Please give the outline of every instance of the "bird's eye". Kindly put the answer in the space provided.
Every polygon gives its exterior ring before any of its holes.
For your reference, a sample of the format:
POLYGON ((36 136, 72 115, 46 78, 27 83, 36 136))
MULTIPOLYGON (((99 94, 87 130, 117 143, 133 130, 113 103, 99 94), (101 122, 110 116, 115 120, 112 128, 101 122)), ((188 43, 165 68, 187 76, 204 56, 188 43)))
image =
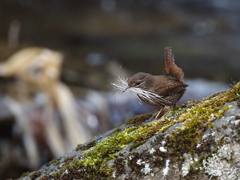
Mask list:
POLYGON ((141 82, 136 82, 136 85, 140 85, 141 82))

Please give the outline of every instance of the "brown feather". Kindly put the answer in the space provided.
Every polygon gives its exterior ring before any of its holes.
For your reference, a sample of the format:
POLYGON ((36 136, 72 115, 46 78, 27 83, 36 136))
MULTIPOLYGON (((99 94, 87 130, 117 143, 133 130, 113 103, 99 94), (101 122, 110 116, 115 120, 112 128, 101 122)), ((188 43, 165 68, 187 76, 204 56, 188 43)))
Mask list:
POLYGON ((166 74, 166 75, 170 75, 176 78, 177 80, 182 81, 183 81, 184 75, 182 68, 179 68, 175 63, 174 56, 172 52, 172 48, 170 47, 166 47, 164 50, 165 65, 165 69, 164 70, 166 74))

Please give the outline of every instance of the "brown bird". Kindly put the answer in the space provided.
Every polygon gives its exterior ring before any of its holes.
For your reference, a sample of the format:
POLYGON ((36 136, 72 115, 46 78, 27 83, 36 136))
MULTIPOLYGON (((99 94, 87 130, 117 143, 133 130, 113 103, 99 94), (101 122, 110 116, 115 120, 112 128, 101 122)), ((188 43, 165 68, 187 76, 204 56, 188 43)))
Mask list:
POLYGON ((184 74, 181 68, 180 68, 175 64, 173 55, 171 47, 167 47, 164 49, 165 65, 165 70, 164 68, 165 75, 152 75, 144 72, 140 72, 132 76, 128 81, 128 85, 123 92, 130 88, 137 88, 144 91, 138 91, 141 93, 136 93, 139 98, 144 102, 154 106, 160 106, 161 109, 155 118, 155 121, 166 105, 170 107, 168 111, 161 117, 163 118, 170 111, 176 106, 176 104, 185 92, 188 85, 183 83, 184 74), (148 91, 150 94, 149 96, 148 91))

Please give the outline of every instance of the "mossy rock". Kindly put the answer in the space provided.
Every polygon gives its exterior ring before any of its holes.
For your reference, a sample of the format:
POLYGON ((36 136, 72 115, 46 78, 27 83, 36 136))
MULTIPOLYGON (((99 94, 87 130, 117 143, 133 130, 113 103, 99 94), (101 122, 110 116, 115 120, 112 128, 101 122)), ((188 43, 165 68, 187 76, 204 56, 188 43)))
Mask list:
POLYGON ((25 180, 34 179, 46 180, 49 179, 79 179, 86 180, 90 179, 105 180, 118 179, 122 180, 147 179, 190 179, 199 179, 206 180, 211 178, 220 179, 240 179, 240 154, 239 150, 240 134, 240 110, 239 106, 240 90, 240 83, 238 83, 225 92, 219 92, 201 100, 193 100, 172 110, 167 117, 158 121, 148 122, 153 119, 153 114, 143 114, 130 119, 123 124, 110 131, 95 137, 83 145, 79 145, 76 149, 56 160, 45 165, 38 170, 20 178, 25 180))

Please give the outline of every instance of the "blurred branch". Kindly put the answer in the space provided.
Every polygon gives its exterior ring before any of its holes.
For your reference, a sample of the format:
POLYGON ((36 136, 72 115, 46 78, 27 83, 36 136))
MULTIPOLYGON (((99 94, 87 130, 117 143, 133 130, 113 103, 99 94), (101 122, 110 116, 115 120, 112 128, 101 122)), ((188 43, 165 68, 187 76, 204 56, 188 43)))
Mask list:
POLYGON ((11 22, 9 27, 8 36, 8 44, 9 48, 13 51, 12 52, 16 50, 18 48, 19 44, 19 38, 21 27, 21 22, 17 20, 15 20, 11 22))

